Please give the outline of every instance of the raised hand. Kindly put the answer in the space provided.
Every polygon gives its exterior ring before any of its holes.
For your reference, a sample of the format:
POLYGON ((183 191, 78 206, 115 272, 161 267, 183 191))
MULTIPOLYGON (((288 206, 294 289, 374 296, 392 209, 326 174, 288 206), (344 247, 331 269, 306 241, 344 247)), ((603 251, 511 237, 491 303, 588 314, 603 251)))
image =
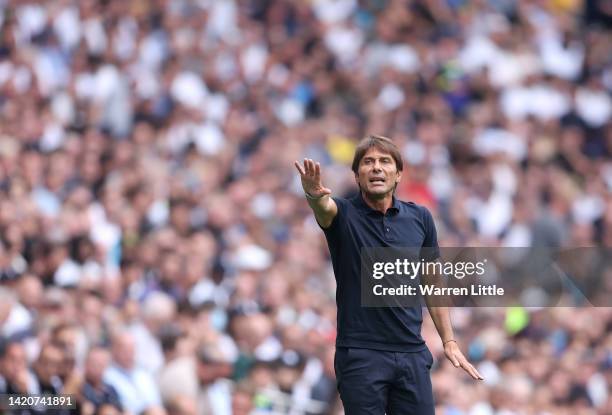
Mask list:
POLYGON ((322 185, 321 176, 321 170, 320 163, 316 162, 316 163, 311 159, 304 158, 303 166, 296 160, 294 164, 299 173, 304 192, 312 197, 317 198, 332 194, 330 190, 322 185))

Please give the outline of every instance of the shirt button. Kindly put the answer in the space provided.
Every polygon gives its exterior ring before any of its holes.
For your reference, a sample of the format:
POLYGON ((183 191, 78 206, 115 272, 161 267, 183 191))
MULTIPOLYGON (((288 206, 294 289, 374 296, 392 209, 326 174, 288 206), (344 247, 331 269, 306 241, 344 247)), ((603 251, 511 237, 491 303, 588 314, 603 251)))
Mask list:
POLYGON ((389 232, 390 228, 388 227, 387 226, 386 231, 389 232))

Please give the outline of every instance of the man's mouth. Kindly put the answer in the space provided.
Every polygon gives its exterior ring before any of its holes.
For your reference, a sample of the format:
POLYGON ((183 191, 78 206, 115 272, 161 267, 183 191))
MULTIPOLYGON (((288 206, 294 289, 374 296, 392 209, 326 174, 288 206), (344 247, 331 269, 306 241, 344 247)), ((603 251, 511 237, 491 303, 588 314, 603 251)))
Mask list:
POLYGON ((374 178, 370 178, 369 181, 372 184, 383 184, 385 183, 385 179, 380 177, 376 177, 374 178))

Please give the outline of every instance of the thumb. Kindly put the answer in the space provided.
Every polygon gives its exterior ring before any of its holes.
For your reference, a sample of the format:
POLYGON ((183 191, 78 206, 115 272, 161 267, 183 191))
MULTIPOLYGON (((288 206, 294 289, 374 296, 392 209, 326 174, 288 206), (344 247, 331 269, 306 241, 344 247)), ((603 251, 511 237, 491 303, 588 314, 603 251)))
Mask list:
POLYGON ((321 189, 321 192, 325 195, 330 195, 332 193, 330 189, 325 187, 321 189))

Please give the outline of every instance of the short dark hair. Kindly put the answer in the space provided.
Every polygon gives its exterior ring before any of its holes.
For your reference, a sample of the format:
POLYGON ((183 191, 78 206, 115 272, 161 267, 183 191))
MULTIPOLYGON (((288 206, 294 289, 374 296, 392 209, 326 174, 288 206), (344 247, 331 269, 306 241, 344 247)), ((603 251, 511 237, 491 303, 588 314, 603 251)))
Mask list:
POLYGON ((403 163, 400 151, 394 142, 389 138, 377 135, 369 135, 362 140, 357 146, 355 152, 352 164, 352 170, 356 175, 358 172, 360 162, 370 148, 374 147, 383 152, 390 154, 394 160, 398 171, 403 171, 403 163))

